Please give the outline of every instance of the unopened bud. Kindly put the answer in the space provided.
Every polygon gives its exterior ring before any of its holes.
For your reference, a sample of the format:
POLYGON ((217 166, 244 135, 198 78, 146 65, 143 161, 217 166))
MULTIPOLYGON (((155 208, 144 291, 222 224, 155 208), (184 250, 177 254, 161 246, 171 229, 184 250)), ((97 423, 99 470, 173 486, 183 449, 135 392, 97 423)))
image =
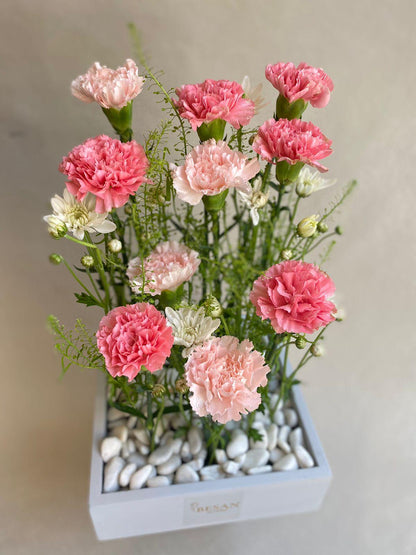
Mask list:
POLYGON ((293 252, 289 249, 285 249, 281 251, 281 256, 283 260, 289 260, 292 258, 293 254, 293 252))
POLYGON ((48 219, 48 225, 49 223, 48 231, 51 236, 55 239, 59 239, 65 236, 68 230, 66 224, 59 218, 55 216, 50 216, 48 219))
POLYGON ((49 258, 50 263, 54 264, 55 265, 59 265, 63 261, 63 257, 61 255, 54 253, 50 255, 49 258))
POLYGON ((311 354, 316 357, 320 357, 324 355, 325 351, 323 346, 319 343, 315 343, 317 344, 312 345, 310 349, 311 354))
POLYGON ((131 215, 132 213, 132 209, 130 205, 128 204, 127 203, 124 207, 124 211, 126 215, 131 215))
POLYGON ((249 139, 249 141, 248 141, 250 145, 252 145, 256 137, 256 135, 252 135, 249 139))
POLYGON ((343 230, 340 226, 336 226, 335 228, 335 232, 339 235, 342 235, 343 234, 343 230))
POLYGON ((307 343, 306 339, 302 336, 298 336, 296 339, 295 344, 298 349, 302 349, 306 347, 307 343))
POLYGON ((321 233, 324 233, 328 231, 328 225, 324 222, 319 222, 317 226, 317 231, 321 233))
POLYGON ((80 261, 82 265, 86 268, 90 268, 94 265, 94 261, 93 257, 89 255, 86 255, 82 257, 80 261))
POLYGON ((313 215, 303 219, 298 223, 297 228, 297 232, 300 237, 304 238, 308 238, 314 235, 316 231, 319 217, 318 215, 313 215))
POLYGON ((118 239, 113 239, 108 243, 108 247, 111 253, 117 253, 121 251, 122 249, 122 245, 121 241, 117 240, 118 239))
POLYGON ((159 383, 158 383, 154 385, 152 389, 152 396, 155 398, 159 398, 164 396, 166 392, 166 389, 164 385, 159 383))
POLYGON ((340 307, 339 309, 338 307, 334 315, 337 322, 340 322, 344 320, 346 316, 345 311, 344 309, 340 307))
POLYGON ((212 295, 208 295, 206 299, 203 304, 203 306, 205 310, 206 315, 211 317, 216 318, 222 315, 223 311, 222 307, 219 301, 212 295))
POLYGON ((175 388, 177 392, 182 394, 186 393, 189 389, 188 384, 187 386, 186 378, 178 378, 175 383, 175 388))

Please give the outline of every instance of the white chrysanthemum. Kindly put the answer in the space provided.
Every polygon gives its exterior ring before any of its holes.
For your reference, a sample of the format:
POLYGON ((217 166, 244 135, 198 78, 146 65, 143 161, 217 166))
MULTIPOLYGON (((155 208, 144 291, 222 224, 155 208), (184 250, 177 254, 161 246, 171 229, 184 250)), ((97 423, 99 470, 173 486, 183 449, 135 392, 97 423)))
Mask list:
POLYGON ((172 329, 174 337, 174 344, 184 346, 182 354, 184 357, 188 357, 194 347, 201 344, 211 337, 213 332, 220 326, 220 319, 214 319, 206 316, 203 308, 189 307, 176 310, 166 306, 165 313, 168 324, 172 329))
POLYGON ((250 215, 254 225, 258 225, 259 221, 259 216, 258 209, 264 207, 268 200, 268 194, 261 191, 262 182, 262 178, 256 178, 254 182, 250 192, 246 193, 238 190, 238 192, 245 203, 250 209, 250 215))
POLYGON ((301 170, 298 177, 296 181, 296 193, 301 197, 308 197, 313 193, 317 191, 331 186, 336 183, 336 179, 330 180, 321 177, 321 173, 318 171, 312 171, 309 167, 305 165, 301 170))
POLYGON ((268 104, 264 101, 264 97, 261 95, 262 89, 262 84, 258 84, 257 86, 253 87, 251 85, 250 78, 246 75, 243 79, 241 85, 244 91, 245 97, 249 99, 254 103, 255 107, 255 112, 256 114, 263 108, 268 104))
POLYGON ((106 220, 107 213, 100 214, 94 211, 96 199, 92 194, 88 193, 80 203, 66 188, 63 193, 63 198, 57 195, 51 199, 51 203, 53 210, 53 214, 44 217, 44 221, 48 223, 55 220, 57 218, 66 225, 68 230, 78 239, 83 240, 85 232, 90 232, 109 233, 115 230, 116 226, 113 222, 106 220))

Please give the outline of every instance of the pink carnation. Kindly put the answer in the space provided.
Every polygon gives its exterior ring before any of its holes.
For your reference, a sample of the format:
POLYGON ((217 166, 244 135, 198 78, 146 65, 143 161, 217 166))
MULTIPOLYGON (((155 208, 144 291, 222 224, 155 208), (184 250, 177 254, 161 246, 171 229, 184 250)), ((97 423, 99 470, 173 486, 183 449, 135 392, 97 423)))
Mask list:
POLYGON ((255 105, 253 101, 243 97, 244 91, 241 85, 237 82, 225 80, 206 80, 202 83, 193 85, 184 85, 175 91, 179 98, 178 100, 172 99, 181 116, 189 120, 194 131, 203 123, 208 123, 216 119, 221 119, 226 121, 237 129, 241 126, 247 125, 255 113, 255 105))
POLYGON ((145 179, 145 175, 149 164, 143 147, 134 141, 123 143, 116 139, 103 135, 93 138, 87 139, 84 143, 75 147, 62 161, 59 167, 60 172, 68 176, 69 180, 66 184, 68 189, 79 201, 83 200, 88 193, 92 193, 96 198, 95 211, 99 213, 109 212, 113 208, 123 206, 128 200, 130 195, 134 194, 145 179))
POLYGON ((210 339, 193 350, 185 366, 186 379, 192 393, 190 400, 193 410, 200 416, 211 415, 213 420, 223 424, 231 420, 241 420, 241 414, 246 414, 258 408, 261 402, 261 397, 257 390, 258 386, 265 386, 267 382, 266 374, 271 370, 265 363, 263 356, 253 349, 253 345, 250 340, 245 340, 240 343, 236 337, 224 336, 210 339))
POLYGON ((174 339, 171 328, 167 324, 166 319, 154 306, 148 303, 138 303, 136 304, 116 307, 102 318, 96 335, 98 348, 104 356, 108 372, 114 377, 125 376, 132 382, 143 366, 152 373, 162 368, 167 358, 170 354, 174 339))
POLYGON ((128 267, 127 272, 133 292, 140 295, 143 291, 151 295, 158 295, 167 290, 174 291, 184 282, 190 280, 198 268, 200 263, 198 253, 186 246, 175 241, 171 241, 160 243, 144 261, 144 269, 140 258, 135 258, 130 261, 128 267), (143 272, 145 279, 144 289, 143 287, 143 272))
POLYGON ((272 162, 274 158, 278 162, 283 160, 293 165, 299 162, 305 163, 315 167, 322 172, 327 171, 327 168, 321 165, 318 160, 326 157, 332 153, 330 146, 333 143, 317 127, 310 122, 306 122, 299 119, 288 120, 283 118, 277 121, 273 119, 268 120, 259 128, 258 133, 253 143, 253 148, 265 161, 272 162))
POLYGON ((84 102, 96 102, 105 109, 113 108, 119 110, 125 106, 141 92, 145 78, 138 76, 138 68, 135 62, 131 59, 127 59, 124 66, 119 67, 115 70, 102 66, 97 61, 92 65, 86 74, 78 76, 71 84, 71 91, 74 96, 84 102))
POLYGON ((271 324, 277 333, 287 332, 292 333, 312 333, 334 320, 335 305, 327 299, 335 293, 335 285, 328 275, 312 264, 299 261, 286 261, 268 268, 265 274, 255 281, 250 296, 250 300, 256 308, 256 312, 263 320, 270 319, 271 324))
POLYGON ((273 65, 267 65, 265 72, 265 76, 280 93, 291 103, 301 98, 306 102, 310 102, 312 106, 322 108, 326 106, 330 99, 330 94, 333 89, 333 83, 329 76, 320 68, 316 68, 303 63, 295 67, 293 63, 280 63, 273 65))
POLYGON ((251 191, 247 181, 256 175, 260 169, 259 162, 255 159, 249 160, 241 152, 231 150, 225 142, 209 139, 193 149, 187 156, 184 165, 178 167, 171 165, 173 185, 180 199, 185 201, 192 205, 196 205, 204 195, 212 196, 221 193, 232 186, 244 192, 251 191))

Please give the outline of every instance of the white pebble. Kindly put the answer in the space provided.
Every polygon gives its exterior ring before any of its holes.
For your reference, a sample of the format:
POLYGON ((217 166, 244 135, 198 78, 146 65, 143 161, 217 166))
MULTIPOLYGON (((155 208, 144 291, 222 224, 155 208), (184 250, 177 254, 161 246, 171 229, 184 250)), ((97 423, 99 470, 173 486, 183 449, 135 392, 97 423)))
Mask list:
POLYGON ((200 471, 201 480, 204 481, 216 480, 225 477, 225 473, 221 467, 220 465, 210 465, 203 467, 200 471))
POLYGON ((156 448, 149 456, 148 463, 157 466, 161 465, 169 460, 173 453, 172 446, 168 444, 156 448))
POLYGON ((107 413, 107 421, 110 422, 123 418, 126 418, 126 413, 119 410, 113 407, 110 407, 107 413))
POLYGON ((119 488, 119 483, 118 481, 120 473, 124 466, 126 462, 120 457, 117 456, 113 458, 105 465, 104 472, 103 490, 105 493, 117 491, 119 488))
POLYGON ((303 434, 302 429, 299 427, 291 431, 290 435, 289 436, 289 442, 292 448, 294 449, 299 445, 303 445, 303 434))
POLYGON ((175 430, 179 429, 178 428, 186 425, 186 422, 182 414, 181 413, 177 413, 173 415, 171 419, 171 427, 175 430))
POLYGON ((142 429, 138 429, 136 428, 133 432, 134 436, 141 444, 149 446, 150 442, 149 436, 146 430, 142 429))
POLYGON ((242 453, 244 454, 238 456, 233 459, 239 466, 240 469, 243 464, 244 464, 246 457, 246 453, 242 453))
POLYGON ((285 423, 285 418, 283 412, 279 410, 277 410, 274 415, 274 417, 273 419, 275 424, 279 426, 283 426, 285 423))
POLYGON ((278 471, 287 471, 294 470, 298 468, 298 464, 296 458, 293 454, 287 454, 289 455, 284 456, 273 465, 273 470, 278 471))
POLYGON ((136 464, 132 463, 130 463, 125 466, 122 470, 119 475, 119 482, 120 486, 124 487, 128 486, 129 483, 132 476, 137 469, 137 468, 136 464))
POLYGON ((296 411, 288 408, 284 410, 284 413, 286 424, 293 428, 298 424, 298 417, 296 411))
POLYGON ((137 417, 133 415, 129 417, 127 421, 127 427, 130 429, 132 429, 136 427, 137 423, 138 417, 137 417))
POLYGON ((190 466, 197 472, 201 470, 204 465, 204 459, 200 458, 196 458, 187 463, 190 466))
POLYGON ((182 446, 180 454, 182 458, 183 461, 186 462, 190 461, 192 458, 192 454, 191 456, 189 442, 187 441, 185 441, 182 446))
POLYGON ((136 447, 137 445, 138 450, 142 455, 146 456, 149 454, 150 450, 149 446, 141 443, 140 442, 136 442, 136 447))
POLYGON ((130 454, 127 459, 128 463, 134 463, 139 469, 147 464, 147 458, 139 453, 135 452, 135 453, 130 454))
POLYGON ((125 418, 121 418, 110 422, 108 422, 108 430, 110 431, 119 426, 121 426, 126 425, 127 421, 125 418))
POLYGON ((261 422, 254 422, 252 426, 252 428, 256 430, 261 436, 261 439, 255 440, 251 438, 250 441, 250 448, 253 449, 258 448, 262 448, 266 449, 268 445, 268 438, 266 430, 264 424, 261 422))
MULTIPOLYGON (((157 473, 160 475, 167 475, 171 474, 176 471, 179 466, 181 466, 182 462, 181 457, 176 454, 172 454, 170 458, 165 462, 157 466, 157 473)), ((149 456, 149 460, 150 462, 150 458, 149 456)))
POLYGON ((175 474, 175 483, 179 484, 184 483, 196 482, 199 481, 199 477, 197 473, 193 468, 186 464, 184 464, 178 468, 175 474))
POLYGON ((288 442, 280 439, 279 437, 277 441, 277 445, 284 453, 288 454, 291 453, 291 448, 288 442))
POLYGON ((115 437, 106 437, 102 442, 100 448, 100 453, 102 458, 104 462, 107 462, 114 457, 119 455, 120 451, 121 451, 122 443, 119 438, 115 437))
POLYGON ((222 469, 229 475, 235 475, 238 471, 240 467, 238 463, 234 461, 226 461, 226 462, 222 464, 222 469))
POLYGON ((267 430, 267 434, 268 442, 267 448, 271 451, 272 450, 276 447, 278 434, 278 428, 276 424, 272 423, 267 430))
POLYGON ((220 464, 224 464, 227 460, 227 456, 225 450, 221 449, 216 449, 215 452, 215 458, 217 463, 220 464))
POLYGON ((242 466, 243 470, 247 471, 252 468, 265 465, 269 459, 269 453, 266 449, 262 448, 257 448, 248 451, 244 462, 242 466))
POLYGON ((121 453, 122 458, 127 459, 127 458, 130 454, 130 452, 127 442, 122 444, 121 453))
POLYGON ((172 449, 172 453, 175 454, 179 454, 181 450, 183 442, 184 441, 180 438, 172 438, 167 441, 167 445, 170 445, 172 449))
POLYGON ((280 428, 278 435, 279 440, 282 441, 287 442, 291 428, 287 425, 285 425, 280 428))
POLYGON ((272 466, 270 465, 262 465, 264 466, 260 466, 252 468, 247 471, 247 474, 252 475, 268 473, 272 471, 272 466))
POLYGON ((227 456, 232 459, 247 452, 249 447, 249 443, 248 439, 246 435, 243 431, 237 429, 233 431, 231 440, 227 446, 226 449, 227 456))
POLYGON ((143 467, 135 472, 132 476, 130 480, 130 489, 139 489, 143 487, 146 482, 153 472, 154 468, 152 465, 148 464, 143 467))
POLYGON ((161 487, 170 485, 170 483, 169 479, 165 476, 153 476, 155 477, 151 477, 147 480, 146 485, 151 488, 157 487, 161 487))
POLYGON ((312 468, 314 465, 314 461, 312 457, 308 451, 301 445, 299 445, 294 448, 294 453, 298 462, 300 467, 303 468, 312 468))
POLYGON ((174 431, 172 430, 167 430, 162 436, 160 440, 160 444, 162 445, 166 444, 174 438, 174 431))
POLYGON ((273 464, 279 460, 284 456, 284 452, 280 449, 276 447, 277 448, 272 449, 270 453, 270 462, 273 464))
POLYGON ((188 434, 187 438, 189 443, 190 449, 190 454, 195 455, 201 450, 202 446, 202 432, 199 428, 193 427, 191 427, 188 433, 188 434))
POLYGON ((128 437, 128 430, 127 426, 123 425, 119 425, 112 429, 111 434, 111 436, 119 438, 122 443, 126 442, 128 437))

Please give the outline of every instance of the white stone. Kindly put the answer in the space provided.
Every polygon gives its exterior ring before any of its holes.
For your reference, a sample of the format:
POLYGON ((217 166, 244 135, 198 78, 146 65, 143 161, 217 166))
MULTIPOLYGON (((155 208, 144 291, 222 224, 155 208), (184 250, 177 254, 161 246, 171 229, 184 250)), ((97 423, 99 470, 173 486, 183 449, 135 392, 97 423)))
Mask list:
POLYGON ((278 428, 276 424, 272 423, 267 430, 267 434, 268 442, 267 448, 271 451, 272 450, 276 447, 278 434, 278 428))
POLYGON ((312 468, 314 465, 314 461, 312 457, 308 451, 301 445, 299 445, 294 448, 294 453, 298 462, 300 467, 303 468, 312 468))
POLYGON ((287 442, 291 428, 287 425, 283 425, 279 430, 278 437, 280 441, 282 441, 287 442))
POLYGON ((186 423, 185 419, 181 413, 177 413, 172 416, 170 426, 175 430, 176 430, 181 427, 186 425, 186 423))
POLYGON ((129 448, 127 444, 127 442, 126 442, 122 444, 121 454, 122 458, 127 459, 127 458, 130 454, 130 452, 129 448))
POLYGON ((105 465, 104 472, 103 489, 104 493, 117 491, 119 488, 119 475, 125 464, 125 461, 121 457, 115 456, 105 465))
POLYGON ((100 451, 101 456, 104 462, 107 462, 114 457, 118 456, 120 452, 122 447, 122 443, 119 438, 115 437, 107 437, 101 442, 100 451))
POLYGON ((200 471, 201 480, 203 481, 207 481, 220 479, 225 477, 226 475, 220 465, 210 465, 203 467, 200 471))
POLYGON ((136 428, 133 432, 134 436, 141 444, 146 445, 150 445, 150 439, 148 434, 146 430, 142 429, 138 429, 136 428))
POLYGON ((298 424, 298 417, 296 411, 288 408, 284 410, 284 413, 286 424, 293 428, 298 424))
POLYGON ((249 447, 249 443, 248 439, 246 435, 243 431, 237 429, 232 432, 232 438, 226 448, 226 453, 229 458, 232 459, 247 452, 249 447))
POLYGON ((265 414, 260 412, 256 412, 255 415, 255 422, 260 422, 264 424, 264 425, 268 425, 270 422, 269 416, 265 414))
POLYGON ((170 413, 166 414, 165 413, 162 417, 163 427, 164 425, 165 430, 169 430, 171 425, 171 420, 173 415, 170 413))
POLYGON ((126 413, 119 410, 113 407, 110 407, 107 413, 107 421, 110 422, 123 418, 126 418, 126 413))
POLYGON ((121 487, 125 487, 129 485, 130 480, 132 476, 137 469, 137 468, 136 464, 132 463, 128 463, 122 470, 119 475, 119 483, 121 487))
POLYGON ((182 464, 177 470, 175 474, 175 483, 179 484, 184 483, 196 482, 199 481, 199 477, 196 471, 192 467, 187 464, 182 464))
POLYGON ((130 454, 127 459, 128 464, 129 463, 134 463, 139 469, 147 464, 147 458, 139 453, 135 452, 135 453, 130 454))
POLYGON ((166 444, 174 438, 174 431, 172 430, 167 430, 162 436, 160 440, 160 444, 162 445, 166 444))
POLYGON ((254 422, 252 426, 262 437, 258 440, 254 440, 253 438, 250 438, 250 448, 253 449, 258 448, 262 448, 266 449, 268 445, 268 438, 266 430, 264 424, 261 422, 254 422))
POLYGON ((274 415, 274 417, 273 419, 275 424, 279 426, 283 426, 285 423, 285 418, 283 412, 279 410, 277 410, 274 415))
POLYGON ((138 417, 137 417, 133 415, 129 417, 127 421, 127 426, 129 429, 133 429, 136 427, 137 423, 138 417))
POLYGON ((283 452, 287 454, 291 453, 291 448, 288 442, 280 439, 279 437, 277 440, 277 445, 283 452))
POLYGON ((298 468, 298 464, 295 455, 291 454, 288 454, 283 457, 279 460, 273 465, 273 470, 278 471, 287 471, 294 470, 298 468))
POLYGON ((201 450, 202 446, 202 441, 203 439, 202 432, 199 428, 195 427, 191 427, 188 433, 187 438, 189 443, 190 449, 190 454, 195 455, 201 450))
POLYGON ((188 441, 184 441, 184 442, 181 449, 180 454, 183 461, 186 462, 190 461, 192 458, 192 456, 190 452, 190 448, 189 443, 188 441))
POLYGON ((143 487, 148 479, 151 475, 154 469, 153 465, 148 464, 143 467, 135 472, 132 476, 130 480, 130 489, 139 489, 143 487))
POLYGON ((269 459, 272 464, 273 464, 279 460, 284 456, 285 452, 280 449, 276 447, 277 448, 272 449, 270 453, 270 457, 269 459))
POLYGON ((196 471, 198 472, 199 471, 203 468, 204 464, 204 459, 200 458, 196 458, 187 463, 190 466, 196 471))
MULTIPOLYGON (((161 464, 157 466, 157 473, 160 475, 168 475, 174 473, 180 465, 181 467, 182 462, 181 457, 176 454, 172 454, 170 458, 168 460, 161 464)), ((150 462, 150 458, 149 456, 149 460, 150 462)))
POLYGON ((215 452, 215 458, 217 463, 220 464, 224 464, 227 460, 227 456, 225 450, 221 449, 216 449, 215 452))
POLYGON ((119 426, 121 426, 126 425, 127 421, 125 418, 121 418, 110 422, 108 422, 108 430, 110 431, 119 426))
POLYGON ((290 435, 289 436, 289 442, 292 448, 293 449, 294 449, 299 445, 303 445, 303 434, 302 429, 299 427, 291 431, 290 435))
POLYGON ((181 450, 183 444, 183 440, 180 438, 172 438, 168 440, 166 444, 171 446, 173 455, 174 454, 179 454, 181 450))
POLYGON ((242 466, 243 470, 247 471, 252 468, 265 465, 269 459, 269 453, 266 449, 262 448, 255 448, 257 449, 252 449, 247 452, 245 460, 242 466))
POLYGON ((226 461, 221 465, 226 474, 231 475, 235 475, 238 471, 240 467, 238 463, 234 461, 226 461))
POLYGON ((148 463, 157 466, 161 465, 169 460, 173 453, 172 446, 168 444, 161 446, 157 448, 150 454, 148 459, 148 463))
POLYGON ((111 437, 112 436, 119 438, 122 443, 126 442, 128 437, 128 429, 126 425, 119 425, 112 429, 111 433, 111 437))
POLYGON ((138 450, 141 454, 145 456, 149 455, 150 450, 149 446, 144 444, 140 442, 136 442, 136 445, 138 450))
POLYGON ((272 466, 270 465, 262 465, 264 466, 260 466, 252 468, 248 470, 247 469, 247 474, 252 475, 268 473, 272 471, 272 466))
POLYGON ((234 460, 239 466, 240 469, 243 464, 244 464, 246 457, 246 453, 242 453, 244 454, 238 456, 234 458, 234 460))
POLYGON ((146 485, 150 488, 167 486, 170 485, 170 481, 168 477, 164 476, 153 476, 155 477, 151 477, 147 480, 146 485))

